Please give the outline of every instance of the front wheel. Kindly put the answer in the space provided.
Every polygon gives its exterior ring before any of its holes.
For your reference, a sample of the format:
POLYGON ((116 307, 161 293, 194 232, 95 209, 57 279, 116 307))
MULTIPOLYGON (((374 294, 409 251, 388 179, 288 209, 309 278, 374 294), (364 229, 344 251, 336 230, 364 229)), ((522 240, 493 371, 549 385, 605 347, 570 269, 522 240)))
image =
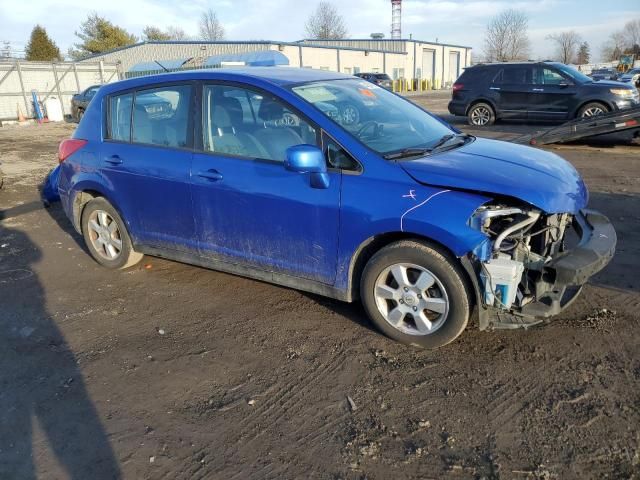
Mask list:
POLYGON ((87 203, 82 212, 81 222, 82 232, 87 248, 96 261, 107 268, 116 269, 123 269, 134 265, 142 259, 143 255, 135 251, 123 220, 115 209, 106 199, 99 197, 91 200, 87 203))
POLYGON ((370 259, 365 268, 361 280, 361 298, 366 311, 373 322, 382 332, 391 338, 406 344, 424 348, 435 348, 448 344, 460 335, 467 325, 470 314, 470 303, 464 275, 455 259, 431 245, 416 241, 400 241, 383 248, 370 259))
POLYGON ((606 113, 610 110, 603 104, 596 102, 591 102, 581 107, 578 113, 577 117, 582 119, 595 117, 606 113))

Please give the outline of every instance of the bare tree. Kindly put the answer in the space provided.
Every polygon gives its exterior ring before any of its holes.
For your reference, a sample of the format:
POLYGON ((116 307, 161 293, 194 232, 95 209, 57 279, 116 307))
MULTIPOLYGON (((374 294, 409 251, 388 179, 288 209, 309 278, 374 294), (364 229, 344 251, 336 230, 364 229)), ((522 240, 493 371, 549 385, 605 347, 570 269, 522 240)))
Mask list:
POLYGON ((488 61, 503 61, 524 60, 528 58, 530 48, 530 44, 527 31, 528 29, 528 17, 524 12, 509 9, 500 13, 491 20, 487 26, 485 38, 485 56, 488 61))
POLYGON ((179 27, 174 26, 170 26, 166 28, 166 33, 170 38, 172 40, 188 40, 190 39, 189 35, 186 34, 184 30, 179 27))
POLYGON ((571 31, 565 31, 557 34, 549 35, 545 38, 552 41, 556 44, 556 55, 558 60, 565 64, 574 63, 577 55, 577 51, 582 40, 579 34, 573 30, 571 31))
POLYGON ((308 37, 314 39, 338 39, 347 37, 347 30, 343 16, 338 11, 336 7, 331 3, 327 1, 321 1, 318 5, 316 9, 308 19, 305 25, 306 32, 308 37))
POLYGON ((632 48, 636 45, 640 45, 640 19, 636 19, 626 23, 622 31, 625 41, 625 46, 628 48, 632 48))
POLYGON ((601 54, 601 60, 606 62, 618 60, 620 56, 623 52, 625 48, 626 41, 622 32, 613 32, 609 37, 609 38, 602 47, 601 54))
POLYGON ((225 35, 225 30, 218 18, 216 12, 210 8, 202 13, 199 25, 200 37, 205 40, 215 41, 224 39, 225 35))

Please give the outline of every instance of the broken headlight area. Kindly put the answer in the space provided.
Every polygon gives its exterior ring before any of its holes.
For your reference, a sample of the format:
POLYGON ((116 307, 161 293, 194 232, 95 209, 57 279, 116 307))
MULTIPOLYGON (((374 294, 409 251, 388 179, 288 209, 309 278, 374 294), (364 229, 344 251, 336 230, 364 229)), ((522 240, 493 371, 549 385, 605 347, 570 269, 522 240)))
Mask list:
POLYGON ((540 210, 531 207, 494 204, 480 207, 470 219, 470 226, 485 233, 488 240, 475 252, 481 297, 484 305, 519 314, 526 305, 543 297, 555 282, 553 269, 546 268, 554 259, 568 249, 573 220, 572 214, 546 214, 540 210))

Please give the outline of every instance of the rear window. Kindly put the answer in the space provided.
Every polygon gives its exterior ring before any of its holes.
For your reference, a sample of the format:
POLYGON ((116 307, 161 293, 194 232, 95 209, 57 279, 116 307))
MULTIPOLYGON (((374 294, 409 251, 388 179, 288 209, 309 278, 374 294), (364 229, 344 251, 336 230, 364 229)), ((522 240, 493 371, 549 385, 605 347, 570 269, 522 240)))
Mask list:
POLYGON ((125 94, 110 97, 109 106, 109 132, 108 137, 114 140, 130 142, 131 122, 131 112, 133 101, 133 93, 127 93, 125 94))

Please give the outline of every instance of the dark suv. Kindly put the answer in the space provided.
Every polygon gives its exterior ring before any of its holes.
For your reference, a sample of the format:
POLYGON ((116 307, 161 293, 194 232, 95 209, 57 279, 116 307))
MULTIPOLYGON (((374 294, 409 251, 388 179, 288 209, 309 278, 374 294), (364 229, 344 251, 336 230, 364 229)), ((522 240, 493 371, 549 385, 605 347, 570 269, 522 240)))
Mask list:
POLYGON ((368 81, 386 89, 391 90, 392 88, 392 80, 387 74, 383 73, 357 73, 353 75, 368 81))
POLYGON ((467 116, 469 124, 477 126, 491 125, 498 119, 518 119, 550 121, 565 121, 575 118, 595 116, 612 110, 628 108, 639 105, 640 101, 637 90, 624 83, 604 80, 595 82, 589 77, 566 65, 554 62, 528 62, 524 63, 508 63, 482 64, 467 68, 453 85, 452 99, 448 106, 449 112, 455 115, 467 116))

